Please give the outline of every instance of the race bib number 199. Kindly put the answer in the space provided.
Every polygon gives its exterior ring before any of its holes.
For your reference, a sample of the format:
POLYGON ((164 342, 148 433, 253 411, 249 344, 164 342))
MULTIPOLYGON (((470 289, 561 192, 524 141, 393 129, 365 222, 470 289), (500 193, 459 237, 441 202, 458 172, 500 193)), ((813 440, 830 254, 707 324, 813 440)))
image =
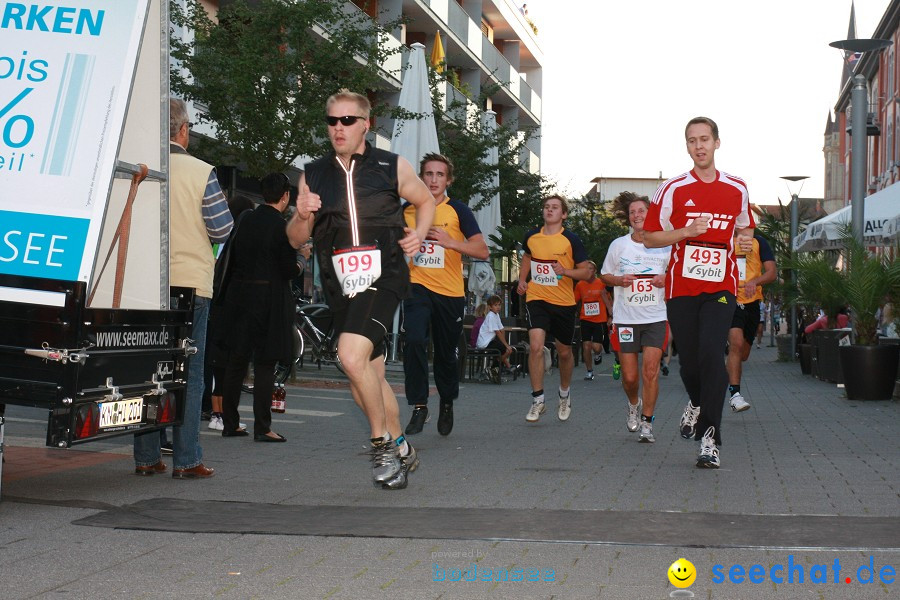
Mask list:
POLYGON ((381 275, 381 253, 377 246, 358 246, 334 250, 332 257, 332 263, 340 284, 343 295, 351 296, 364 291, 370 287, 381 275))
POLYGON ((558 286, 558 278, 552 266, 554 261, 542 261, 531 258, 531 279, 535 284, 545 286, 558 286))

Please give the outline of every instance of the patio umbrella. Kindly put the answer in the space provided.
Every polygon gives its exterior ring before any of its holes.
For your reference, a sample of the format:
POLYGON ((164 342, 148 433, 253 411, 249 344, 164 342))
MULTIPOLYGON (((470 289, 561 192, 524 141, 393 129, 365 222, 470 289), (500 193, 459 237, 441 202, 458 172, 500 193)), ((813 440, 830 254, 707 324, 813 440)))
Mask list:
MULTIPOLYGON (((864 226, 864 244, 876 246, 893 245, 890 239, 891 231, 886 231, 894 220, 900 217, 900 183, 896 183, 866 198, 864 202, 865 221, 864 226)), ((835 212, 809 224, 804 232, 794 238, 793 243, 795 251, 808 251, 843 248, 842 231, 851 221, 852 207, 848 205, 835 212)))
MULTIPOLYGON (((408 61, 408 67, 404 72, 398 106, 410 112, 425 117, 416 119, 395 119, 391 142, 391 151, 401 156, 410 162, 417 173, 420 161, 425 154, 440 152, 424 52, 425 46, 419 42, 411 45, 408 61)), ((393 342, 391 346, 391 361, 396 360, 400 317, 398 307, 393 323, 393 342)))
POLYGON ((435 40, 430 60, 432 67, 439 73, 443 73, 444 68, 443 63, 445 59, 445 54, 440 35, 440 31, 436 32, 435 40))
POLYGON ((439 147, 424 52, 425 46, 420 43, 413 43, 410 49, 408 67, 404 72, 403 81, 398 104, 400 108, 425 117, 416 119, 399 119, 395 120, 391 142, 391 151, 407 159, 417 172, 421 158, 426 154, 439 152, 439 147))
MULTIPOLYGON (((499 173, 495 168, 493 174, 492 187, 496 190, 488 203, 482 208, 477 210, 473 209, 477 222, 486 242, 490 246, 494 245, 490 239, 491 235, 498 235, 497 229, 501 226, 501 217, 499 187, 499 173)), ((482 118, 483 127, 487 130, 496 130, 496 113, 492 111, 486 111, 482 118)), ((490 165, 498 165, 498 149, 494 147, 488 151, 485 162, 490 165)), ((476 195, 470 201, 470 207, 474 207, 482 201, 482 196, 476 195)))

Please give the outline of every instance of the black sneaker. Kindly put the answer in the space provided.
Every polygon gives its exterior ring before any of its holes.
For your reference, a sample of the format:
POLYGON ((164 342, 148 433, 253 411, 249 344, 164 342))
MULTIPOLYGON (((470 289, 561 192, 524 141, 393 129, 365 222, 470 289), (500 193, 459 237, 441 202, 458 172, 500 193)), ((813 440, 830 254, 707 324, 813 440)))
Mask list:
POLYGON ((427 406, 416 406, 413 411, 410 421, 405 430, 405 435, 412 435, 420 433, 423 429, 425 423, 429 422, 428 414, 428 410, 427 406))
POLYGON ((662 362, 661 367, 661 371, 664 376, 668 376, 669 374, 669 366, 662 362))
POLYGON ((453 416, 453 403, 446 403, 442 402, 440 406, 440 412, 437 426, 438 432, 441 435, 446 436, 450 434, 452 430, 454 421, 453 416))
POLYGON ((594 365, 600 365, 602 362, 602 358, 603 360, 602 354, 598 353, 594 355, 593 361, 594 365))
POLYGON ((166 455, 173 455, 173 447, 172 442, 167 442, 162 444, 161 445, 161 454, 166 455))

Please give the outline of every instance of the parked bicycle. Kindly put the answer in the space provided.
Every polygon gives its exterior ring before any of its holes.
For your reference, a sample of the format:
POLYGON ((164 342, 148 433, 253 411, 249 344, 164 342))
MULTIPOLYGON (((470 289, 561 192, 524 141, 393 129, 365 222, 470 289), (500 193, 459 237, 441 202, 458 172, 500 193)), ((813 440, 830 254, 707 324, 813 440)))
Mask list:
MULTIPOLYGON (((306 364, 315 365, 321 370, 322 364, 333 365, 344 375, 344 371, 337 354, 337 337, 334 331, 333 314, 327 304, 312 303, 310 299, 295 293, 296 305, 296 313, 293 331, 295 352, 293 361, 288 364, 277 363, 275 369, 275 383, 285 383, 294 367, 301 368, 306 364)), ((253 389, 252 380, 242 384, 243 392, 252 393, 253 389)), ((388 353, 388 335, 385 339, 385 361, 388 353)))

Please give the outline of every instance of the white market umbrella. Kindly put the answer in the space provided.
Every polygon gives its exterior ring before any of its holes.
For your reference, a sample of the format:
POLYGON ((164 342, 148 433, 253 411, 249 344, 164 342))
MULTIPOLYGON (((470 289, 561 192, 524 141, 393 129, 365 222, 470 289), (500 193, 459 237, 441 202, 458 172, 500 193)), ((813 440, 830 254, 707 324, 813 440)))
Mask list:
MULTIPOLYGON (((424 155, 430 153, 440 153, 431 95, 429 86, 424 44, 413 43, 410 50, 407 69, 404 70, 398 106, 412 113, 426 116, 418 119, 395 119, 391 142, 391 152, 401 156, 411 163, 415 172, 419 172, 419 163, 424 155)), ((393 319, 393 342, 391 346, 391 361, 396 360, 400 317, 398 308, 393 319)))
MULTIPOLYGON (((873 246, 890 245, 890 231, 886 231, 894 220, 900 217, 900 183, 895 183, 880 191, 867 197, 864 202, 864 244, 873 246)), ((835 212, 809 224, 804 232, 793 239, 794 251, 808 251, 843 248, 842 231, 851 221, 852 206, 848 205, 835 212)))
MULTIPOLYGON (((501 212, 499 190, 499 171, 495 168, 493 172, 492 186, 496 191, 485 206, 477 210, 473 209, 476 220, 487 244, 491 246, 496 245, 490 240, 490 236, 498 236, 498 229, 501 225, 501 212)), ((488 131, 496 130, 496 112, 487 110, 482 117, 483 128, 488 131)), ((485 158, 486 164, 497 166, 498 162, 498 147, 492 147, 488 152, 485 158)), ((483 200, 481 195, 477 195, 470 200, 470 207, 474 207, 483 200)))
POLYGON ((395 120, 391 141, 391 151, 407 159, 418 173, 420 160, 426 153, 439 153, 439 147, 431 95, 429 86, 424 44, 415 43, 411 46, 408 62, 408 67, 404 72, 398 107, 425 117, 417 119, 399 119, 395 120))

